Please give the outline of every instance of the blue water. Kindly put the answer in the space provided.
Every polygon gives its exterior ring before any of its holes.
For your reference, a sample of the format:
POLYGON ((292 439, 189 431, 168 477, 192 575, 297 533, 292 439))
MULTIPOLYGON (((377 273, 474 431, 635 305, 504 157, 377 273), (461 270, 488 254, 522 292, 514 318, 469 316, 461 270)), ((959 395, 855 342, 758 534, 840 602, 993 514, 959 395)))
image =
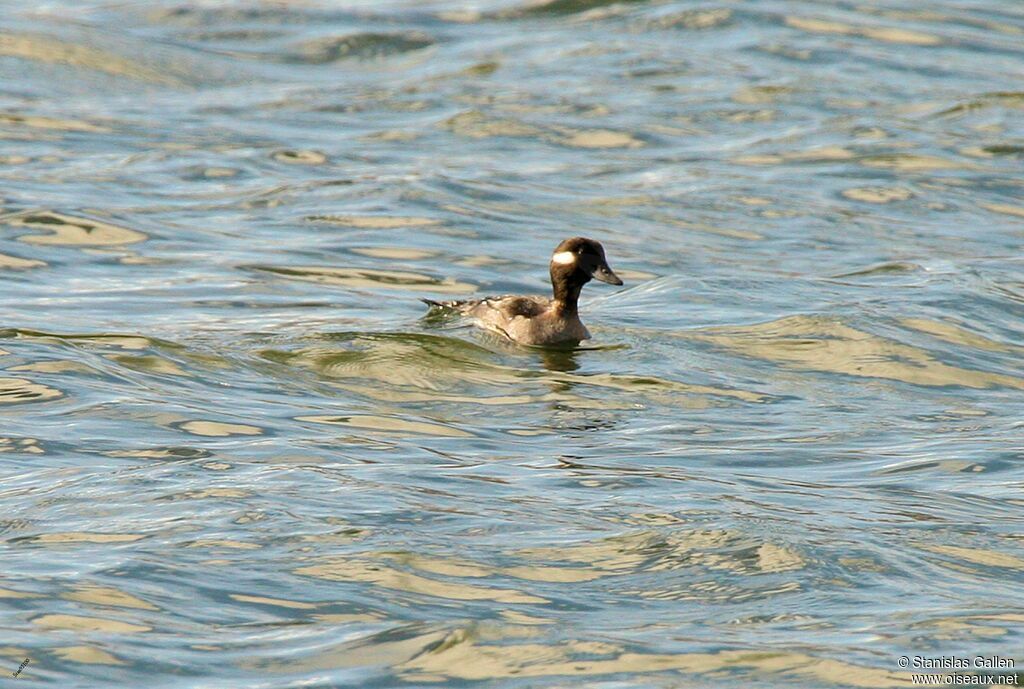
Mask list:
POLYGON ((77 2, 0 3, 0 536, 0 668, 32 686, 89 687, 912 687, 907 658, 995 656, 1024 663, 1024 442, 1024 282, 1021 277, 1024 224, 1024 6, 1008 0, 740 1, 480 0, 476 2, 77 2), (420 300, 548 291, 546 261, 559 240, 576 234, 599 239, 626 287, 587 285, 580 312, 595 338, 573 352, 519 348, 459 321, 425 320, 420 300))

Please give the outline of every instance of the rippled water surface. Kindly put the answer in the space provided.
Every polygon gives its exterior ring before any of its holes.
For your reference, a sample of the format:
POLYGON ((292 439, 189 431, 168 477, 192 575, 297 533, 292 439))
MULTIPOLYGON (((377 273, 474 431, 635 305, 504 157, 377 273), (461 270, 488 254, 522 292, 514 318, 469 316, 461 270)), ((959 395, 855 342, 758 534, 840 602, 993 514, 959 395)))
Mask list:
POLYGON ((493 687, 910 686, 898 656, 998 655, 1024 663, 1024 279, 1024 5, 1010 0, 741 1, 480 0, 461 2, 59 2, 0 7, 0 430, 3 566, 0 576, 0 674, 30 659, 18 680, 61 687, 221 687, 486 686, 493 687), (627 286, 588 285, 581 311, 595 338, 573 352, 519 348, 453 320, 424 320, 421 299, 547 290, 547 258, 560 239, 579 234, 599 239, 627 286))

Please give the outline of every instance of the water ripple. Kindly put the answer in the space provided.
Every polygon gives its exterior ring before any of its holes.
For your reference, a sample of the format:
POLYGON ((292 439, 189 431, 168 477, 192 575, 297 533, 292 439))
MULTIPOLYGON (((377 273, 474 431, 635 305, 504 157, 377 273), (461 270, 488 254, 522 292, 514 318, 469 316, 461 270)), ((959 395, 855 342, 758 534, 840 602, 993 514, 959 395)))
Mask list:
POLYGON ((1024 606, 1020 590, 1024 285, 1020 279, 1023 14, 995 0, 875 3, 546 0, 309 3, 57 3, 9 8, 0 19, 0 180, 0 369, 4 656, 21 679, 64 687, 135 686, 158 679, 176 687, 594 684, 897 687, 913 684, 897 658, 1017 654, 1024 606), (574 350, 520 348, 454 319, 428 318, 419 297, 548 292, 548 256, 563 237, 597 237, 626 286, 583 290, 580 314, 595 338, 574 350))

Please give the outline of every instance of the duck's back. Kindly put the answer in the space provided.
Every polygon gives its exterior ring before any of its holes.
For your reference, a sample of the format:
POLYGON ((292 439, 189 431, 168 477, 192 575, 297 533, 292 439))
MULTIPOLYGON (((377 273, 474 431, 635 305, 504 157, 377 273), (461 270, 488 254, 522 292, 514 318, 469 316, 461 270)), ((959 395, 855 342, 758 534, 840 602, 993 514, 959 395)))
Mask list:
POLYGON ((495 317, 509 320, 519 317, 529 318, 536 317, 551 308, 551 299, 539 296, 504 295, 506 296, 492 297, 479 300, 474 305, 463 312, 476 317, 495 317))

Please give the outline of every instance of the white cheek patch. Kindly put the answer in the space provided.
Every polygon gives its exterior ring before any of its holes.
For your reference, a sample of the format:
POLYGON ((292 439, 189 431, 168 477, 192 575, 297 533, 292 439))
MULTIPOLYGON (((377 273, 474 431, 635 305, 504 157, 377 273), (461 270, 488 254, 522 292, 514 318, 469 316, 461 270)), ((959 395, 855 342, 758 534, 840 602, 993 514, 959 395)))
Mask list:
POLYGON ((554 254, 551 259, 552 262, 561 265, 569 265, 575 263, 576 257, 574 253, 570 251, 563 251, 554 254))

